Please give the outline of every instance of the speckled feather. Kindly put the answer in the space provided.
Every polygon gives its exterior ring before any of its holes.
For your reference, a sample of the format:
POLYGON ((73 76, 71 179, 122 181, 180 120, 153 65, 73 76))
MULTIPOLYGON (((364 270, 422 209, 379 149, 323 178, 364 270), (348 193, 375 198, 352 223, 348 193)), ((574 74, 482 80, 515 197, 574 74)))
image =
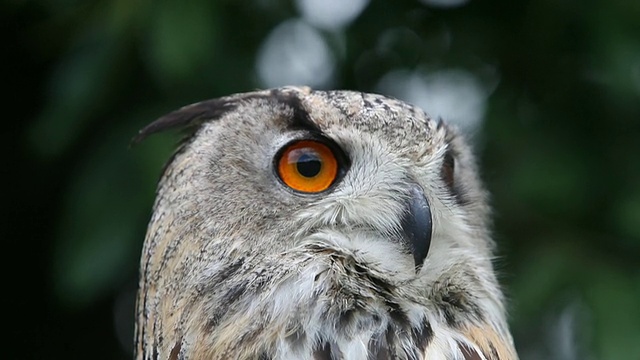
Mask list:
POLYGON ((507 327, 502 295, 491 264, 493 244, 489 232, 489 210, 470 149, 455 130, 410 104, 378 95, 344 91, 315 91, 305 88, 290 87, 242 94, 193 104, 163 117, 141 131, 139 139, 169 128, 191 128, 191 133, 167 165, 158 186, 157 195, 142 254, 136 321, 136 359, 465 359, 509 360, 518 359, 507 327), (318 194, 298 194, 285 187, 275 174, 273 158, 289 141, 313 135, 328 138, 346 153, 349 164, 342 178, 328 190, 318 194), (417 269, 405 243, 397 240, 411 184, 419 184, 431 208, 433 227, 431 246, 423 265, 417 269))

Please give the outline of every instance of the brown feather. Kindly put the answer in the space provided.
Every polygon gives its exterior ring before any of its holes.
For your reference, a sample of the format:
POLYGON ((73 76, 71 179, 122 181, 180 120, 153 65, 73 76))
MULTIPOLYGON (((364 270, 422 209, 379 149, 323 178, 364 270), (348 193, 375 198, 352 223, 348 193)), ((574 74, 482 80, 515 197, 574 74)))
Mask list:
MULTIPOLYGON (((487 360, 515 360, 519 357, 516 356, 514 347, 510 339, 506 339, 495 331, 496 330, 491 326, 486 325, 482 326, 470 326, 462 332, 478 346, 484 356, 487 360)), ((482 359, 473 349, 470 349, 466 346, 459 346, 465 357, 465 359, 469 360, 482 359)))

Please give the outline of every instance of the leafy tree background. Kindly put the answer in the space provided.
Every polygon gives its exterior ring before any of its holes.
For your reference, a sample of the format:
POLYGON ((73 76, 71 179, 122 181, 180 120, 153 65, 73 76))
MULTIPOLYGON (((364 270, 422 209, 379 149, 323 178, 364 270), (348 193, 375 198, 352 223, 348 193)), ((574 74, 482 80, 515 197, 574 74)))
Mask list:
POLYGON ((131 149, 128 142, 138 129, 163 114, 188 103, 232 93, 290 83, 380 92, 415 102, 432 114, 458 123, 474 139, 495 210, 495 236, 500 250, 496 262, 509 300, 512 326, 522 359, 640 359, 640 51, 640 1, 529 0, 425 0, 421 1, 335 0, 263 1, 4 0, 0 4, 2 51, 4 178, 2 240, 7 245, 3 295, 10 336, 3 349, 3 359, 57 358, 130 359, 132 353, 133 307, 139 255, 159 173, 179 137, 175 134, 160 134, 131 149))

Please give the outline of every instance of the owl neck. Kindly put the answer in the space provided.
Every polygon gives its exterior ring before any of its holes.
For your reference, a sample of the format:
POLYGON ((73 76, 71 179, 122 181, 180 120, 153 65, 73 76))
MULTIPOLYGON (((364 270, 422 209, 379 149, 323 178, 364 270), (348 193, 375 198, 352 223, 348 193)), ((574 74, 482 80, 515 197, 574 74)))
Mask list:
MULTIPOLYGON (((448 354, 447 359, 475 359, 468 354, 478 353, 488 359, 516 359, 511 339, 508 334, 500 301, 490 296, 491 291, 475 291, 472 297, 459 282, 472 279, 441 279, 438 286, 422 292, 407 291, 416 287, 410 283, 395 283, 382 274, 370 270, 351 256, 320 247, 311 247, 298 254, 289 253, 284 255, 287 259, 266 257, 247 258, 216 268, 205 281, 210 286, 193 290, 198 292, 182 298, 197 298, 201 300, 188 306, 189 314, 170 314, 176 319, 160 318, 168 314, 159 313, 154 328, 164 334, 155 333, 155 349, 146 353, 182 354, 184 359, 225 359, 229 358, 266 359, 363 359, 376 358, 425 359, 448 354), (479 298, 477 294, 487 294, 487 298, 479 298), (162 321, 171 320, 163 326, 162 321)), ((166 303, 176 301, 164 296, 166 303)))

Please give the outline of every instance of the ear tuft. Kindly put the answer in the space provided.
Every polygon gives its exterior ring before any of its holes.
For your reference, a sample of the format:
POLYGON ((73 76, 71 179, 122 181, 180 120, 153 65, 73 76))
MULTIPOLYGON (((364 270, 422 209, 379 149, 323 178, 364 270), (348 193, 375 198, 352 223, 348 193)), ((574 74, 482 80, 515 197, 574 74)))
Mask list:
POLYGON ((221 98, 204 101, 185 106, 179 109, 161 117, 143 128, 138 133, 132 140, 132 144, 137 144, 146 138, 150 135, 166 130, 178 128, 191 128, 196 127, 208 120, 214 120, 219 118, 236 107, 237 102, 227 97, 228 98, 221 98))

